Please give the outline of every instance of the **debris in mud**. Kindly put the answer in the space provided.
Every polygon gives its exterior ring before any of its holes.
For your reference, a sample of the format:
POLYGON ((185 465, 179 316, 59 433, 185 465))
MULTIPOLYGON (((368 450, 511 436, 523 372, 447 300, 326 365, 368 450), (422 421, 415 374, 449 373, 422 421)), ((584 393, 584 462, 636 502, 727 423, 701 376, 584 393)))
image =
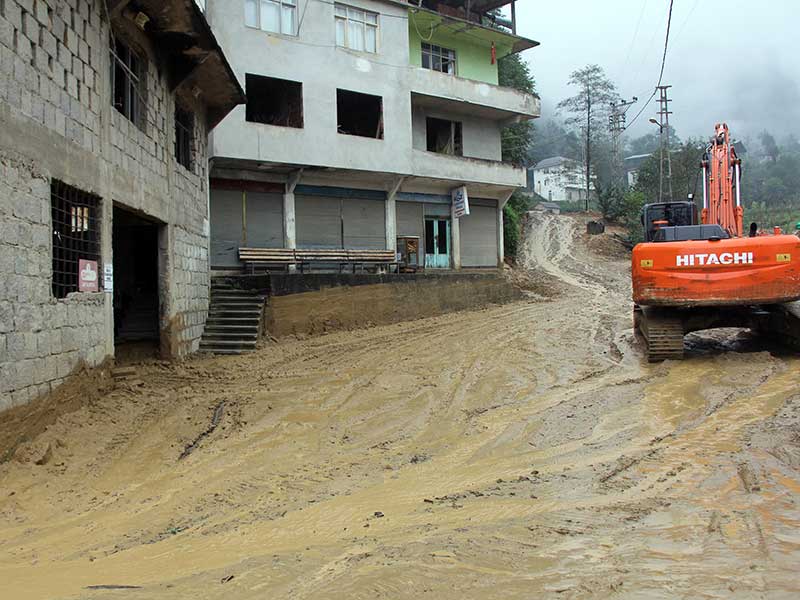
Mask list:
POLYGON ((411 458, 409 462, 412 464, 418 464, 430 460, 430 456, 429 456, 425 454, 414 454, 411 458))
POLYGON ((222 584, 226 583, 230 581, 234 578, 234 575, 229 575, 222 578, 221 581, 222 584))
POLYGON ((90 590, 123 590, 142 589, 141 586, 129 585, 107 584, 100 584, 96 585, 90 585, 85 587, 85 589, 90 590))
POLYGON ((752 468, 746 463, 740 463, 738 467, 737 471, 746 492, 749 493, 760 491, 760 487, 757 476, 752 468))
POLYGON ((220 401, 214 411, 211 422, 208 428, 196 437, 194 441, 187 445, 179 457, 179 461, 185 458, 195 450, 201 441, 215 430, 221 420, 225 405, 225 401, 220 401))

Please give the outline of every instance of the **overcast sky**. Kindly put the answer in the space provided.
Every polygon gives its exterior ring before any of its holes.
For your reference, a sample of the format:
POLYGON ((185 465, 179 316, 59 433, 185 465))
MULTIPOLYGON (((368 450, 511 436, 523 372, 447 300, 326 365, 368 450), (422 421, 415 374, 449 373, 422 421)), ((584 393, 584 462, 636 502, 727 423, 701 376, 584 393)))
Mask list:
MULTIPOLYGON (((726 121, 737 138, 754 137, 765 128, 780 138, 786 131, 800 136, 800 61, 797 50, 800 40, 800 0, 674 0, 671 30, 663 83, 672 85, 671 123, 683 139, 692 136, 710 137, 716 121, 726 121)), ((637 95, 641 101, 627 112, 630 121, 656 86, 662 56, 669 0, 517 0, 518 34, 540 41, 540 46, 522 53, 532 69, 542 101, 542 117, 552 117, 558 102, 575 92, 567 83, 571 71, 590 63, 600 64, 626 100, 637 95)), ((657 110, 655 99, 627 133, 636 137, 656 127, 647 121, 657 110)))

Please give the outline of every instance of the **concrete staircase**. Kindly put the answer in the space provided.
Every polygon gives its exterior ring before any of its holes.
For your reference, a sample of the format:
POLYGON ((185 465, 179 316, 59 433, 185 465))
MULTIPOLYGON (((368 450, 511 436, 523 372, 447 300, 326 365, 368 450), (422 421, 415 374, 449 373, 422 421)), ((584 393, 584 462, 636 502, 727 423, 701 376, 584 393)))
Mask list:
POLYGON ((237 289, 227 283, 212 281, 210 299, 209 313, 200 345, 201 351, 219 354, 239 354, 255 350, 261 327, 265 298, 256 291, 237 289))

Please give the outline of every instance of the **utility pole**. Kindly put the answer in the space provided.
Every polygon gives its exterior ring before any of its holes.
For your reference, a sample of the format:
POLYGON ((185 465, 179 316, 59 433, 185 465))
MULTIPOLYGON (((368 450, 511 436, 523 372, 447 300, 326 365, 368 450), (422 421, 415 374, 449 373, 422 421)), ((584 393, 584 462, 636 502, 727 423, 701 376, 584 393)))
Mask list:
POLYGON ((673 113, 669 109, 668 89, 672 86, 666 85, 662 85, 657 88, 659 92, 659 119, 658 123, 660 130, 660 172, 659 201, 663 201, 664 175, 664 158, 666 154, 667 168, 667 179, 669 195, 669 200, 673 200, 671 159, 669 132, 669 115, 673 113))
POLYGON ((610 132, 612 140, 612 163, 614 174, 614 179, 618 184, 622 183, 622 163, 620 154, 621 146, 621 134, 626 128, 626 112, 630 106, 638 101, 638 97, 634 97, 629 101, 620 100, 616 103, 612 102, 610 105, 611 112, 608 118, 610 132))
POLYGON ((586 141, 586 156, 585 171, 586 169, 585 178, 586 176, 585 187, 586 194, 585 203, 585 209, 588 213, 589 205, 590 179, 591 152, 590 154, 591 138, 591 109, 592 99, 591 94, 587 89, 587 118, 586 141))

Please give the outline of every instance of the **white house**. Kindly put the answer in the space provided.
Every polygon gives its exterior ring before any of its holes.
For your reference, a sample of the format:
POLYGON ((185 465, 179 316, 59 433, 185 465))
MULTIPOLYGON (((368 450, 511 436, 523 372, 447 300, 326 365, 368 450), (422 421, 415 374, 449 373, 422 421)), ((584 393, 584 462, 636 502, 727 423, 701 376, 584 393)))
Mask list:
MULTIPOLYGON (((558 156, 544 159, 528 170, 528 189, 549 201, 556 202, 586 200, 586 180, 582 165, 576 160, 558 156)), ((591 181, 589 185, 590 194, 594 192, 594 186, 591 181)))

